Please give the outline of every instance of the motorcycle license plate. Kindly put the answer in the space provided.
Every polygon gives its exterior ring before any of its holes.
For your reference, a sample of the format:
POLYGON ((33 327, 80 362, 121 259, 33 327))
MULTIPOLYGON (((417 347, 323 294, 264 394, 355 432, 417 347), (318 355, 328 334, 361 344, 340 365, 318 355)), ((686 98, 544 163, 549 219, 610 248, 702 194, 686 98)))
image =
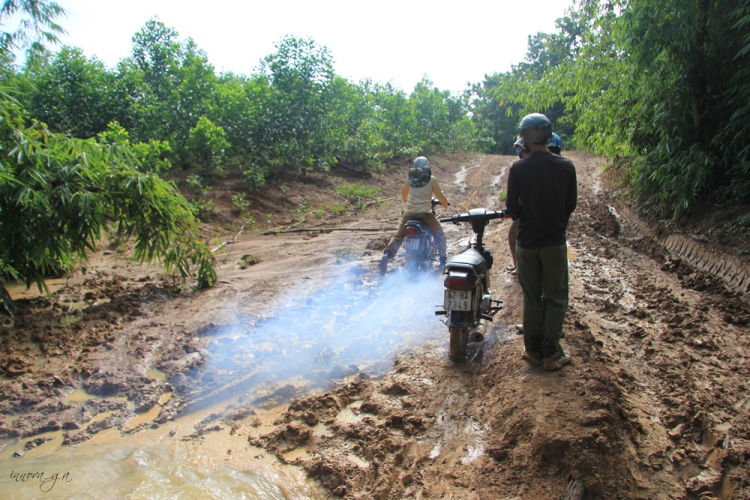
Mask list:
POLYGON ((419 249, 420 245, 420 239, 418 238, 406 238, 404 242, 404 248, 407 250, 415 250, 419 249))
POLYGON ((470 311, 472 303, 471 298, 471 291, 461 291, 445 290, 444 301, 444 310, 461 311, 470 311))

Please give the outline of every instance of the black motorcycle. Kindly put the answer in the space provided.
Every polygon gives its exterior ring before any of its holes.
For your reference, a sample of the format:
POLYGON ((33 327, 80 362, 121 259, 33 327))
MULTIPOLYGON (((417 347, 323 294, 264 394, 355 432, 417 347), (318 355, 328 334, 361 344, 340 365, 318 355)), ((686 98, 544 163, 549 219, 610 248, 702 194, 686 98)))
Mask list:
MULTIPOLYGON (((405 226, 406 234, 402 245, 405 252, 406 268, 408 272, 413 273, 426 270, 430 267, 436 256, 438 251, 437 246, 434 240, 427 224, 421 220, 415 219, 406 221, 405 226)), ((433 215, 435 215, 435 206, 441 204, 440 201, 433 197, 431 205, 433 215)))
POLYGON ((493 320, 494 314, 502 308, 502 301, 491 299, 489 273, 493 264, 493 254, 483 246, 483 235, 486 225, 493 219, 504 220, 507 210, 489 211, 482 208, 475 208, 464 214, 457 214, 447 218, 442 218, 439 222, 452 222, 456 224, 463 222, 469 222, 476 237, 474 242, 469 241, 469 247, 447 261, 442 275, 445 275, 444 310, 435 312, 436 315, 446 315, 450 337, 450 359, 459 362, 466 360, 466 350, 469 338, 475 342, 483 342, 486 329, 485 322, 493 320))

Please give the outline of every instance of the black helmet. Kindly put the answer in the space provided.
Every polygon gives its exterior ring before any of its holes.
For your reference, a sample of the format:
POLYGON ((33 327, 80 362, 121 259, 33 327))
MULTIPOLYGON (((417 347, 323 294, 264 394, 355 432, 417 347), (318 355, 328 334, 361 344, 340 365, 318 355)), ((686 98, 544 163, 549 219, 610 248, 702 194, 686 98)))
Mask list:
POLYGON ((412 187, 417 188, 426 186, 429 182, 432 176, 428 161, 425 157, 421 156, 414 160, 414 167, 409 170, 408 184, 412 187))
POLYGON ((545 115, 538 113, 532 113, 523 118, 517 129, 519 135, 523 137, 526 144, 545 144, 548 139, 552 137, 552 126, 550 121, 545 115))

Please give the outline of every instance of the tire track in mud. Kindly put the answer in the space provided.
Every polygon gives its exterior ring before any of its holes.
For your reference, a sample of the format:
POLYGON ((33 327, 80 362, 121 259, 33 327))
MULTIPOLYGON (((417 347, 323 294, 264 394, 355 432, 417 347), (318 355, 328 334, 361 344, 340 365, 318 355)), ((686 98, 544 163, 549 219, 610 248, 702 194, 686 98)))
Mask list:
POLYGON ((685 261, 694 267, 705 271, 724 280, 731 289, 746 294, 750 289, 750 269, 740 260, 724 254, 719 254, 710 250, 707 246, 687 236, 679 234, 665 234, 665 230, 659 226, 655 226, 641 219, 628 206, 618 202, 617 209, 630 226, 642 235, 650 238, 666 248, 674 256, 685 261))

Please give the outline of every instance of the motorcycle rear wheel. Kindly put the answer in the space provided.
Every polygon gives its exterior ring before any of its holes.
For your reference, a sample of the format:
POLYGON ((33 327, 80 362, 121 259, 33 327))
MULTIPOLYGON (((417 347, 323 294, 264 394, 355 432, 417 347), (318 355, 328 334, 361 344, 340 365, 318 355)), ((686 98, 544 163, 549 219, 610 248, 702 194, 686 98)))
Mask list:
POLYGON ((406 267, 407 271, 410 275, 414 275, 418 273, 420 268, 419 261, 416 257, 409 258, 407 257, 406 263, 406 267))
POLYGON ((466 359, 466 350, 469 337, 468 332, 468 328, 464 327, 458 328, 449 328, 450 340, 449 356, 452 361, 457 362, 464 362, 466 359))

